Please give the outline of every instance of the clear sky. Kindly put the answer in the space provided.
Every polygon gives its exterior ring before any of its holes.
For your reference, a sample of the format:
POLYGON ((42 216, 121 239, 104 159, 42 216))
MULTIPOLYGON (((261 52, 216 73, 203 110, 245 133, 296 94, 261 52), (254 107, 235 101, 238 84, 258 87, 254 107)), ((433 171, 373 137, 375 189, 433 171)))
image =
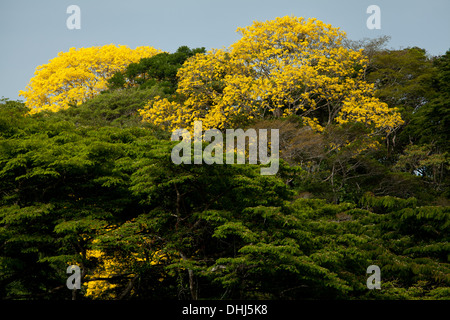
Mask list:
POLYGON ((65 51, 72 47, 85 47, 109 44, 127 45, 133 49, 137 46, 148 45, 170 52, 174 51, 183 44, 191 47, 220 48, 228 46, 240 38, 235 29, 249 25, 255 20, 263 21, 286 15, 301 16, 306 18, 313 17, 340 28, 347 33, 348 38, 358 40, 366 37, 373 38, 383 35, 392 36, 388 48, 397 49, 414 46, 425 48, 430 55, 440 55, 450 49, 450 0, 270 0, 122 0, 118 1, 114 0, 0 0, 0 97, 18 99, 18 91, 23 90, 33 75, 36 67, 46 63, 60 52, 65 51), (366 13, 368 5, 378 5, 381 10, 381 30, 369 30, 365 24, 370 14, 366 13), (68 30, 66 20, 70 16, 66 11, 69 5, 78 5, 81 10, 81 29, 68 30))

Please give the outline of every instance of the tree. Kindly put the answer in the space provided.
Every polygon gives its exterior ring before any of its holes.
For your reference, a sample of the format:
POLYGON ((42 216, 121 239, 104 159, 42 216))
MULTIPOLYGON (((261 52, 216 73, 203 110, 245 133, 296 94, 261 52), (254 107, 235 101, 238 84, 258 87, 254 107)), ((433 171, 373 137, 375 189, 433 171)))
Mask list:
POLYGON ((68 108, 71 105, 77 105, 96 95, 101 91, 107 88, 107 79, 111 77, 114 73, 125 68, 130 63, 139 61, 142 57, 150 57, 161 51, 150 47, 138 47, 135 49, 131 49, 126 46, 116 46, 111 44, 99 47, 77 48, 72 48, 67 52, 61 52, 47 63, 36 68, 35 75, 31 80, 24 91, 20 91, 20 95, 26 98, 26 106, 30 108, 32 113, 38 112, 44 110, 55 111, 68 108))
POLYGON ((436 71, 432 59, 428 57, 425 50, 420 48, 415 47, 401 50, 382 50, 372 56, 372 60, 368 69, 366 78, 370 83, 374 83, 376 90, 376 96, 391 107, 396 107, 402 113, 402 117, 408 124, 412 113, 436 96, 433 79, 436 71))
POLYGON ((116 72, 108 81, 108 86, 110 89, 114 89, 139 86, 139 88, 145 88, 155 86, 156 84, 161 87, 166 94, 173 93, 176 89, 178 79, 177 78, 177 71, 182 66, 186 59, 199 53, 204 53, 206 49, 202 48, 191 49, 186 46, 180 46, 175 53, 169 53, 165 52, 154 55, 156 56, 143 58, 137 62, 131 63, 127 68, 122 71, 116 72))
MULTIPOLYGON (((0 248, 0 268, 8 271, 0 273, 0 292, 3 298, 24 298, 28 299, 51 298, 62 299, 71 297, 65 286, 67 264, 76 264, 81 266, 84 283, 94 280, 88 269, 97 269, 100 262, 89 252, 95 248, 93 241, 105 228, 119 224, 137 209, 138 204, 127 190, 130 172, 134 151, 133 143, 138 139, 152 140, 152 131, 145 129, 134 128, 124 129, 109 127, 78 127, 70 121, 61 121, 51 114, 46 116, 42 113, 25 116, 27 109, 18 103, 0 104, 0 123, 5 124, 9 119, 13 126, 1 125, 0 140, 0 248)), ((120 274, 115 281, 127 282, 129 274, 120 274)))
MULTIPOLYGON (((433 67, 435 69, 432 78, 427 81, 433 83, 433 90, 430 89, 434 94, 426 100, 426 103, 417 108, 410 116, 410 120, 407 126, 400 132, 399 137, 405 146, 399 156, 399 160, 395 165, 396 168, 405 171, 409 171, 419 175, 427 181, 431 182, 435 189, 445 192, 448 196, 449 177, 450 149, 448 142, 450 139, 450 132, 448 128, 450 127, 450 88, 448 84, 450 76, 450 50, 444 55, 434 60, 433 67)), ((425 86, 423 90, 428 89, 425 86)))
POLYGON ((339 125, 329 125, 320 133, 314 131, 310 128, 302 125, 296 117, 292 117, 285 119, 276 119, 257 121, 248 126, 256 129, 263 128, 279 129, 279 137, 280 157, 292 166, 302 168, 298 173, 287 177, 286 183, 303 191, 313 193, 317 196, 328 199, 336 203, 343 201, 354 201, 367 191, 372 191, 375 183, 388 171, 380 162, 374 159, 376 155, 383 154, 380 137, 376 138, 370 135, 370 129, 359 123, 339 125))
POLYGON ((369 66, 376 55, 385 50, 385 46, 389 41, 391 37, 389 36, 382 36, 375 38, 364 38, 360 40, 356 40, 346 39, 344 41, 344 46, 348 48, 353 50, 358 51, 362 49, 364 54, 369 60, 369 66))
POLYGON ((375 227, 368 235, 372 238, 371 245, 364 248, 372 255, 373 264, 380 266, 383 280, 382 287, 382 293, 375 290, 365 295, 369 298, 376 299, 384 298, 389 299, 449 299, 450 273, 448 256, 449 248, 449 236, 448 229, 450 218, 450 211, 448 206, 418 206, 416 198, 401 199, 389 196, 381 197, 375 197, 369 193, 359 199, 361 206, 374 213, 371 220, 375 227))
POLYGON ((177 93, 182 97, 171 100, 162 99, 151 101, 141 112, 145 120, 170 129, 179 128, 190 128, 195 120, 202 120, 205 127, 209 128, 216 127, 220 129, 256 118, 269 116, 284 117, 295 114, 301 116, 304 123, 318 131, 333 123, 361 122, 372 127, 374 132, 389 133, 402 122, 399 114, 373 96, 373 86, 362 79, 368 61, 361 52, 343 47, 344 33, 316 19, 306 21, 302 18, 286 17, 265 22, 254 22, 252 26, 237 29, 242 33, 242 38, 226 50, 214 50, 202 55, 197 55, 187 60, 178 73, 179 80, 177 93))
MULTIPOLYGON (((450 49, 446 54, 435 59, 433 64, 434 70, 433 77, 427 81, 433 83, 433 95, 428 99, 424 105, 419 107, 412 115, 410 124, 403 130, 402 134, 408 143, 430 144, 434 144, 437 149, 441 152, 450 151, 448 143, 450 136, 448 129, 450 125, 450 113, 449 109, 450 99, 450 88, 449 84, 450 72, 450 49)), ((421 90, 428 90, 426 87, 421 90)))
POLYGON ((148 126, 148 124, 142 122, 142 119, 137 110, 142 108, 148 100, 163 94, 162 90, 158 86, 145 89, 130 88, 119 90, 109 91, 105 91, 83 103, 58 112, 54 116, 74 123, 79 126, 94 126, 98 127, 111 126, 125 127, 136 126, 148 126))

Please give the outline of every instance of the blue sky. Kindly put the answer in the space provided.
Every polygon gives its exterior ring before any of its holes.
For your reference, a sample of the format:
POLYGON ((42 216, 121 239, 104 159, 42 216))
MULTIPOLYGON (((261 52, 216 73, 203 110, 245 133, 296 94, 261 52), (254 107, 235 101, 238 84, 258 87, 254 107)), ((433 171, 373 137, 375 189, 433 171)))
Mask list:
POLYGON ((440 55, 450 49, 450 0, 389 0, 339 0, 227 0, 123 0, 119 1, 111 0, 44 0, 40 1, 24 0, 0 0, 0 95, 12 99, 18 99, 18 91, 24 89, 32 76, 36 67, 46 63, 60 52, 65 51, 72 47, 86 47, 113 43, 132 47, 146 45, 172 52, 182 45, 193 47, 220 48, 228 46, 239 39, 236 28, 249 25, 255 20, 263 21, 286 15, 301 16, 306 18, 313 17, 340 28, 347 33, 348 38, 358 40, 366 37, 373 38, 383 35, 391 35, 391 40, 387 47, 397 49, 414 46, 424 48, 432 55, 440 55), (66 12, 67 6, 74 4, 81 8, 81 30, 69 30, 66 26, 66 21, 69 16, 66 12), (366 12, 368 5, 378 5, 381 10, 381 30, 369 30, 366 26, 366 21, 369 16, 366 12))

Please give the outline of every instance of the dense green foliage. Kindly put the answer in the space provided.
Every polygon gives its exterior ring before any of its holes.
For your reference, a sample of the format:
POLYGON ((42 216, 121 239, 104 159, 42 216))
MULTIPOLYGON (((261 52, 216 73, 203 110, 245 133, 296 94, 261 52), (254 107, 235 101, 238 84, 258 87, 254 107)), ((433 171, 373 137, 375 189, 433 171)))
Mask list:
POLYGON ((162 88, 163 92, 167 94, 174 93, 177 86, 177 71, 189 57, 191 57, 198 53, 204 53, 206 48, 201 48, 191 49, 186 46, 180 46, 175 53, 161 53, 149 58, 142 58, 139 62, 129 64, 127 68, 121 72, 116 72, 108 81, 109 85, 109 89, 116 89, 137 86, 140 88, 146 88, 156 86, 162 88))
POLYGON ((367 78, 377 86, 378 97, 393 107, 401 107, 406 123, 389 141, 369 137, 358 124, 329 128, 320 135, 304 128, 298 118, 252 122, 254 128, 280 128, 281 162, 277 176, 262 176, 258 165, 173 165, 170 156, 173 145, 168 132, 141 122, 137 110, 152 97, 172 94, 176 86, 176 71, 188 57, 204 50, 182 47, 175 53, 157 55, 132 65, 112 79, 110 89, 81 105, 57 112, 28 115, 23 103, 4 99, 0 103, 0 295, 2 299, 70 299, 74 294, 65 287, 67 265, 76 264, 82 268, 82 289, 75 294, 80 299, 445 299, 450 297, 450 246, 449 171, 449 51, 442 57, 428 58, 423 49, 379 50, 373 54, 367 78), (366 268, 377 264, 381 269, 381 290, 368 290, 366 268), (351 141, 344 149, 330 150, 328 145, 342 141, 351 141), (101 292, 88 286, 105 282, 101 292), (376 141, 378 147, 359 149, 376 141))

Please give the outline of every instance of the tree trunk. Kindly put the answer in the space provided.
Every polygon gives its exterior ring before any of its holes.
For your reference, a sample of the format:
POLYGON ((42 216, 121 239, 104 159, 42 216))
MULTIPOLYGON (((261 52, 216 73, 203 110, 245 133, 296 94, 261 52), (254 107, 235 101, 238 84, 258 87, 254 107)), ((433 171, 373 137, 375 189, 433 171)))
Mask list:
MULTIPOLYGON (((194 274, 193 270, 192 270, 188 268, 189 284, 190 294, 191 292, 191 297, 193 300, 197 300, 198 299, 197 295, 197 291, 195 287, 195 283, 194 274)), ((184 261, 186 261, 188 260, 186 256, 181 252, 180 251, 180 255, 184 261)))

